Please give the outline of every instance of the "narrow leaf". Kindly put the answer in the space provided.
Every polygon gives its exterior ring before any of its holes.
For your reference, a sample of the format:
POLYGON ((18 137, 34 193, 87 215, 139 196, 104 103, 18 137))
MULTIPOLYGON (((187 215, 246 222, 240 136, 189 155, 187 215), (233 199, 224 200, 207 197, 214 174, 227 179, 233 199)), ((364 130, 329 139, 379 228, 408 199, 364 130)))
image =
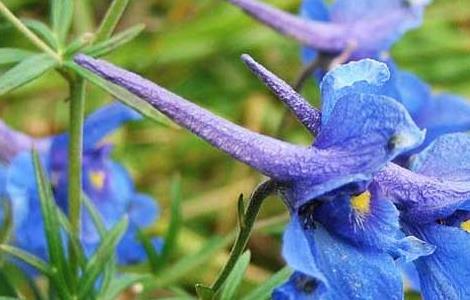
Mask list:
POLYGON ((107 263, 113 256, 115 252, 116 247, 123 235, 127 229, 128 223, 128 218, 124 217, 119 223, 115 225, 113 229, 108 232, 102 241, 100 245, 94 254, 89 260, 84 272, 83 276, 80 280, 79 284, 80 288, 79 295, 79 299, 84 299, 90 292, 93 287, 98 276, 102 273, 103 269, 107 263))
POLYGON ((251 257, 250 251, 246 251, 238 260, 230 274, 227 279, 222 290, 220 300, 229 300, 234 299, 237 291, 242 282, 245 273, 249 265, 251 257))
POLYGON ((242 300, 257 300, 270 299, 273 290, 288 279, 292 273, 292 269, 285 267, 279 271, 266 281, 253 290, 249 294, 242 298, 242 300))
POLYGON ((168 230, 166 234, 164 246, 163 247, 161 256, 163 261, 167 261, 169 257, 176 245, 178 234, 182 224, 181 205, 182 198, 181 191, 181 182, 180 177, 176 176, 172 181, 171 186, 171 216, 169 225, 168 230))
POLYGON ((76 257, 78 258, 79 266, 83 269, 85 268, 87 259, 79 238, 71 229, 71 227, 70 223, 68 219, 63 212, 59 209, 57 211, 60 225, 64 229, 68 236, 70 240, 70 244, 72 247, 76 257))
POLYGON ((108 9, 105 16, 102 21, 96 33, 95 42, 96 43, 102 42, 110 37, 114 31, 126 8, 130 0, 114 0, 108 9))
POLYGON ((10 64, 19 62, 25 59, 34 54, 33 52, 26 50, 15 48, 0 48, 0 65, 5 64, 10 64))
POLYGON ((52 270, 46 262, 35 256, 27 252, 15 247, 7 245, 0 245, 0 251, 4 253, 19 259, 33 267, 43 274, 47 276, 51 276, 53 274, 52 270))
POLYGON ((10 201, 9 201, 5 199, 0 199, 0 209, 2 209, 2 212, 4 220, 3 219, 3 224, 1 224, 0 233, 0 244, 3 244, 7 243, 10 238, 13 225, 13 218, 11 205, 10 201))
POLYGON ((138 283, 142 282, 149 277, 148 275, 132 274, 124 274, 112 282, 108 289, 102 291, 102 295, 98 296, 98 300, 111 300, 118 299, 118 296, 125 290, 129 288, 138 283))
POLYGON ((139 230, 137 236, 139 241, 141 242, 144 249, 148 258, 152 273, 157 273, 164 262, 161 255, 157 252, 149 237, 141 230, 139 230))
MULTIPOLYGON (((82 192, 82 202, 87 210, 98 233, 102 240, 106 235, 106 227, 102 217, 98 211, 95 206, 86 194, 82 192)), ((106 265, 103 272, 103 276, 102 289, 105 290, 109 287, 114 276, 116 271, 116 259, 114 254, 106 265)))
POLYGON ((6 296, 16 296, 17 294, 15 288, 10 280, 10 275, 4 270, 4 266, 3 265, 1 270, 0 268, 0 294, 6 296))
POLYGON ((197 295, 198 295, 199 299, 204 300, 211 300, 214 298, 214 294, 213 290, 209 287, 205 286, 201 284, 196 284, 195 287, 197 295))
POLYGON ((232 236, 225 238, 215 237, 210 239, 200 250, 195 253, 191 255, 186 256, 174 264, 170 265, 159 273, 165 275, 158 277, 148 284, 154 287, 165 287, 177 281, 193 270, 203 265, 209 261, 212 260, 215 254, 226 246, 232 240, 232 236))
POLYGON ((72 23, 73 11, 73 0, 51 0, 51 6, 52 28, 54 33, 58 36, 60 42, 63 43, 65 40, 70 29, 72 23))
POLYGON ((58 42, 56 37, 52 31, 47 25, 40 21, 32 19, 22 19, 23 24, 24 24, 37 35, 47 44, 53 48, 53 49, 57 49, 58 47, 58 42))
POLYGON ((241 193, 238 199, 238 220, 240 228, 243 229, 245 226, 245 206, 243 196, 241 193))
POLYGON ((163 115, 152 107, 149 103, 134 95, 125 89, 107 81, 96 75, 90 71, 81 67, 76 64, 72 62, 67 62, 66 65, 81 76, 97 86, 101 88, 109 93, 125 104, 134 109, 143 115, 152 120, 160 124, 168 126, 176 126, 170 121, 163 115))
POLYGON ((24 60, 0 76, 0 95, 5 94, 27 83, 43 74, 47 71, 56 66, 56 61, 52 58, 46 54, 38 54, 30 57, 24 60))
POLYGON ((139 35, 145 28, 145 25, 141 24, 138 24, 127 29, 117 34, 109 39, 99 43, 84 50, 86 51, 83 52, 91 56, 97 57, 105 55, 120 47, 125 44, 129 42, 139 35))
POLYGON ((65 258, 63 243, 60 233, 60 224, 58 214, 57 215, 58 208, 55 203, 51 187, 48 181, 41 163, 38 153, 34 150, 32 154, 35 173, 35 177, 38 190, 41 207, 42 216, 44 221, 44 227, 48 248, 48 252, 51 265, 58 270, 58 276, 53 276, 57 291, 60 293, 63 298, 67 298, 69 293, 66 283, 71 277, 65 258))

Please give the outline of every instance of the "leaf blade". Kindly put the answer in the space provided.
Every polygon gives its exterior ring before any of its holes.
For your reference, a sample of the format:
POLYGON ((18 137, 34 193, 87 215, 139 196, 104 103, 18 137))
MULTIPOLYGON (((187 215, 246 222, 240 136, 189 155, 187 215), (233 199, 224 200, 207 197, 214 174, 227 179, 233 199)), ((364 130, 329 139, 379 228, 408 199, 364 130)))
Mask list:
POLYGON ((102 42, 87 48, 83 52, 87 54, 94 57, 99 57, 107 54, 122 46, 127 43, 131 41, 141 33, 145 28, 145 24, 137 24, 125 30, 102 42))
POLYGON ((73 0, 51 0, 51 16, 52 20, 51 20, 53 32, 56 34, 60 42, 63 43, 65 40, 70 29, 72 23, 73 11, 73 0))
POLYGON ((40 76, 57 65, 57 62, 52 58, 46 54, 38 54, 30 57, 24 60, 0 76, 0 95, 3 95, 23 85, 40 76))
POLYGON ((288 279, 292 275, 292 271, 289 267, 285 267, 279 271, 266 281, 253 290, 249 294, 242 298, 242 300, 256 300, 269 299, 274 288, 278 286, 288 279))
POLYGON ((17 63, 29 57, 35 53, 27 50, 15 48, 0 48, 0 65, 8 64, 17 63))
POLYGON ((238 289, 242 282, 245 273, 249 265, 251 257, 250 251, 246 251, 243 255, 241 255, 228 277, 225 283, 221 293, 220 300, 230 300, 234 298, 238 289))
POLYGON ((114 0, 108 9, 96 33, 95 42, 96 43, 102 42, 110 37, 114 31, 118 23, 127 7, 129 3, 129 0, 114 0))

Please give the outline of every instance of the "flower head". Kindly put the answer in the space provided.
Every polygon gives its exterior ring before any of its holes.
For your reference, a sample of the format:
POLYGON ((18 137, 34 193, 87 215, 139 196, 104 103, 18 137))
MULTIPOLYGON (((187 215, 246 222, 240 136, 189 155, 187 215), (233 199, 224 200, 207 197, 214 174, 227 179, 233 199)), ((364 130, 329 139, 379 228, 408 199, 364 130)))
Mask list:
MULTIPOLYGON (((139 119, 140 115, 121 104, 114 103, 106 106, 95 112, 86 119, 84 128, 83 163, 83 189, 85 194, 94 204, 103 217, 106 227, 110 228, 125 215, 129 215, 130 221, 130 226, 118 248, 118 259, 120 263, 135 263, 145 258, 145 251, 136 238, 137 228, 150 225, 158 215, 158 208, 154 200, 148 196, 136 192, 132 181, 125 168, 111 159, 111 146, 101 143, 104 137, 126 122, 139 119)), ((41 211, 40 213, 37 185, 34 176, 34 169, 29 145, 11 159, 7 170, 6 193, 12 204, 15 221, 15 242, 18 246, 44 258, 47 257, 45 237, 43 233, 41 211)), ((68 160, 68 148, 69 138, 68 134, 62 134, 44 140, 49 146, 39 152, 41 158, 51 182, 57 204, 67 212, 68 160)), ((82 234, 81 239, 86 253, 91 253, 100 242, 100 237, 89 214, 84 210, 82 225, 82 234)), ((26 137, 20 133, 19 138, 26 137)), ((12 141, 17 137, 13 134, 12 141)))
POLYGON ((389 78, 389 72, 384 64, 370 60, 366 60, 341 67, 330 73, 322 85, 323 109, 322 115, 284 82, 248 56, 242 56, 245 63, 289 108, 310 131, 317 135, 314 143, 308 147, 294 145, 252 132, 222 119, 137 75, 121 69, 103 61, 81 55, 74 58, 77 63, 103 77, 127 89, 145 100, 179 124, 223 151, 277 181, 291 211, 292 220, 284 235, 283 254, 288 264, 298 272, 285 288, 300 286, 303 294, 324 293, 337 297, 354 294, 358 300, 373 296, 377 298, 392 293, 397 300, 402 294, 400 273, 392 257, 402 257, 408 261, 433 251, 418 240, 400 235, 397 209, 374 186, 368 185, 373 175, 399 154, 418 146, 423 138, 423 133, 416 126, 402 105, 394 99, 375 93, 389 78), (367 273, 361 266, 361 262, 367 262, 367 273), (350 72, 356 68, 361 72, 350 72))
POLYGON ((241 8, 256 19, 279 32, 297 40, 308 49, 306 55, 311 59, 317 52, 328 53, 340 53, 352 44, 354 48, 352 57, 356 59, 367 58, 377 58, 382 51, 388 50, 391 45, 407 31, 420 25, 424 8, 428 5, 429 1, 377 0, 359 0, 355 1, 343 0, 337 0, 328 6, 324 0, 304 0, 301 9, 301 16, 296 16, 270 6, 258 0, 228 0, 233 4, 241 8))

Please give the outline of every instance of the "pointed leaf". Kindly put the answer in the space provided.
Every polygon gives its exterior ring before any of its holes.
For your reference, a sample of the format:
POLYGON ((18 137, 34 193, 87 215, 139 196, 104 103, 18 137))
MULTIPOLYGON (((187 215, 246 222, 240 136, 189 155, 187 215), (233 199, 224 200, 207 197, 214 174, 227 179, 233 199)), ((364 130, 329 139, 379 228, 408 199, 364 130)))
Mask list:
POLYGON ((6 64, 10 64, 19 62, 25 59, 34 54, 35 53, 27 50, 15 48, 0 48, 0 65, 6 64))
POLYGON ((249 265, 251 257, 250 251, 246 251, 242 256, 240 256, 238 260, 230 274, 227 279, 222 290, 220 300, 227 300, 236 299, 235 297, 239 287, 241 284, 245 273, 249 265))
POLYGON ((63 212, 59 209, 57 211, 60 225, 64 229, 67 234, 70 241, 70 245, 71 245, 75 254, 75 257, 77 257, 80 266, 83 270, 85 268, 87 259, 79 238, 75 234, 71 229, 71 227, 70 223, 68 219, 63 212))
POLYGON ((119 278, 115 279, 107 289, 102 291, 102 295, 98 297, 98 300, 111 300, 118 299, 118 296, 125 290, 131 287, 135 284, 142 282, 149 277, 148 275, 134 274, 122 274, 119 278))
POLYGON ((154 109, 150 104, 121 87, 107 81, 96 75, 87 69, 83 68, 72 62, 66 62, 67 66, 73 70, 81 76, 97 86, 101 88, 109 93, 125 104, 134 109, 143 115, 152 120, 158 123, 166 126, 170 126, 174 127, 175 125, 159 112, 154 109))
POLYGON ((54 49, 58 49, 58 42, 56 36, 48 26, 42 22, 34 19, 22 19, 22 22, 31 30, 37 35, 46 43, 54 49))
POLYGON ((270 299, 273 290, 288 279, 292 273, 292 269, 291 271, 287 266, 276 273, 270 278, 252 291, 249 294, 242 298, 242 300, 257 300, 270 299))
POLYGON ((95 42, 98 43, 108 39, 112 35, 126 8, 130 0, 114 0, 108 9, 105 16, 102 21, 96 33, 95 42))
POLYGON ((2 225, 1 223, 0 234, 0 244, 2 244, 7 243, 10 238, 12 230, 13 224, 13 218, 11 205, 10 201, 7 201, 3 199, 0 199, 0 209, 4 212, 2 212, 4 220, 2 225))
POLYGON ((200 300, 210 300, 214 299, 214 294, 213 290, 209 287, 205 286, 201 284, 196 284, 195 286, 196 292, 200 300))
POLYGON ((60 43, 64 42, 70 29, 72 23, 73 11, 73 0, 51 0, 51 20, 53 32, 58 36, 60 43))
POLYGON ((154 274, 158 272, 163 264, 165 263, 161 256, 156 250, 150 239, 142 230, 138 230, 138 232, 137 236, 139 241, 141 242, 144 249, 148 258, 151 270, 154 274))
POLYGON ((14 257, 28 264, 36 269, 43 274, 47 276, 52 276, 53 272, 49 265, 44 261, 37 257, 27 252, 15 247, 7 245, 0 245, 0 251, 4 253, 14 257))
POLYGON ((81 278, 79 284, 80 288, 79 295, 79 299, 85 299, 92 289, 98 277, 103 271, 104 268, 108 262, 113 256, 119 242, 127 229, 128 223, 128 218, 125 217, 109 231, 103 239, 100 245, 92 257, 90 258, 81 278))
POLYGON ((88 48, 84 52, 92 56, 97 57, 105 55, 120 47, 125 44, 129 42, 139 35, 145 28, 145 24, 138 24, 123 31, 117 34, 109 39, 88 48))
POLYGON ((23 85, 45 73, 46 72, 56 66, 57 62, 52 58, 46 54, 38 54, 30 57, 24 60, 0 76, 0 95, 6 94, 8 92, 23 85))
POLYGON ((181 191, 181 181, 179 177, 174 177, 171 184, 171 217, 169 226, 165 238, 165 242, 163 247, 161 256, 163 261, 167 261, 169 257, 176 245, 178 234, 182 224, 181 205, 182 198, 181 191))

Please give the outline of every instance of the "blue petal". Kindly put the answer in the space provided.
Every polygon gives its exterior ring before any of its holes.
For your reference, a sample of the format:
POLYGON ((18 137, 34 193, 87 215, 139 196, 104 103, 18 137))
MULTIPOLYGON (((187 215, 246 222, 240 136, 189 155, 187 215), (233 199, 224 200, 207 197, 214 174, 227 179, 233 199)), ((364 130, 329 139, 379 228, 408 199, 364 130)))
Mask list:
MULTIPOLYGON (((284 249, 283 253, 289 265, 296 270, 317 280, 318 286, 313 292, 312 299, 321 296, 325 299, 402 299, 403 291, 400 273, 391 256, 385 253, 371 251, 351 245, 329 233, 320 224, 314 228, 310 227, 304 228, 298 219, 294 217, 284 237, 284 249), (298 240, 302 240, 299 244, 298 240)), ((302 290, 294 290, 294 295, 290 298, 295 300, 297 295, 306 293, 302 290)))
POLYGON ((323 79, 320 86, 322 97, 322 125, 326 125, 338 100, 347 95, 353 93, 378 94, 383 85, 390 79, 390 72, 385 64, 371 59, 365 59, 357 62, 352 62, 338 67, 326 74, 323 79))
POLYGON ((470 181, 470 157, 466 154, 470 154, 470 135, 463 133, 446 134, 438 138, 425 149, 418 154, 414 155, 411 161, 410 169, 414 171, 425 175, 452 181, 470 181))
POLYGON ((159 215, 159 208, 156 201, 148 195, 140 194, 135 194, 131 200, 129 204, 128 211, 129 217, 131 222, 140 227, 146 227, 151 225, 155 222, 159 215))
POLYGON ((416 119, 417 126, 427 129, 426 142, 427 144, 439 136, 448 133, 462 132, 470 130, 470 102, 464 98, 449 94, 443 94, 434 95, 427 105, 423 107, 416 119))
MULTIPOLYGON (((147 259, 147 254, 141 242, 137 238, 137 227, 131 224, 128 230, 118 245, 117 251, 117 255, 119 264, 126 265, 134 264, 139 263, 147 259)), ((151 241, 153 246, 157 251, 157 252, 161 250, 162 244, 162 240, 159 238, 155 238, 151 241)))
POLYGON ((346 240, 357 247, 363 247, 378 251, 387 252, 395 257, 400 257, 407 261, 411 261, 420 256, 432 253, 434 247, 412 237, 405 237, 400 228, 398 211, 391 201, 385 198, 374 185, 371 185, 368 192, 361 195, 362 199, 362 203, 358 205, 354 206, 353 198, 348 195, 342 195, 332 200, 321 204, 315 211, 314 216, 316 220, 323 224, 328 231, 346 240))
POLYGON ((120 103, 117 102, 103 107, 91 114, 86 120, 84 126, 84 147, 85 149, 93 147, 106 136, 121 126, 126 122, 141 119, 141 115, 130 108, 120 103))
POLYGON ((415 261, 415 265, 418 272, 421 285, 421 291, 424 299, 431 300, 446 299, 451 300, 466 299, 470 299, 470 268, 468 267, 470 264, 470 235, 462 230, 454 227, 439 225, 427 225, 413 228, 412 232, 424 240, 436 246, 436 251, 431 255, 419 258, 415 261))

